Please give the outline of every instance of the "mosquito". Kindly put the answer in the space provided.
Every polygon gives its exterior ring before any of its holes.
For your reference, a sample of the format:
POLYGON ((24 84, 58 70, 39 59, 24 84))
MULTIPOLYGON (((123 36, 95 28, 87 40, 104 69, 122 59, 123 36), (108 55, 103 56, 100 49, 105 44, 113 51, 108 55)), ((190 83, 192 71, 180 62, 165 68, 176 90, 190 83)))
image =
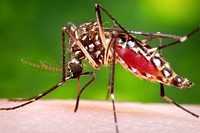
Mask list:
POLYGON ((183 107, 165 95, 164 85, 174 86, 180 89, 183 88, 189 88, 193 85, 188 79, 181 76, 177 75, 166 60, 165 60, 160 51, 164 48, 172 46, 181 43, 185 42, 188 38, 200 30, 200 25, 190 33, 184 36, 179 36, 168 34, 154 33, 142 32, 126 30, 104 7, 97 3, 95 6, 96 22, 92 22, 84 23, 77 27, 71 22, 66 26, 62 28, 62 80, 54 86, 43 93, 33 97, 25 99, 12 99, 12 101, 24 101, 24 103, 17 106, 4 108, 0 108, 0 110, 14 110, 34 102, 48 94, 56 89, 71 79, 77 79, 78 83, 78 92, 75 105, 74 112, 78 111, 79 101, 80 97, 83 91, 94 81, 96 77, 95 73, 90 71, 86 72, 83 71, 83 66, 82 61, 84 60, 88 61, 90 65, 96 69, 100 68, 100 66, 110 66, 110 73, 108 85, 108 93, 111 98, 114 118, 116 133, 119 133, 115 103, 114 88, 115 66, 116 62, 119 62, 124 68, 128 70, 136 76, 141 77, 150 81, 158 82, 160 85, 160 96, 167 101, 175 105, 186 112, 198 118, 198 115, 183 107), (170 38, 175 40, 174 42, 156 47, 152 48, 148 43, 156 38, 160 39, 165 38, 170 38), (101 15, 101 11, 105 13, 119 28, 109 28, 103 27, 101 15), (80 84, 80 77, 89 75, 90 79, 81 89, 80 84), (140 40, 132 36, 132 34, 136 34, 145 36, 148 38, 145 40, 140 40), (69 41, 67 46, 65 35, 69 36, 69 41))

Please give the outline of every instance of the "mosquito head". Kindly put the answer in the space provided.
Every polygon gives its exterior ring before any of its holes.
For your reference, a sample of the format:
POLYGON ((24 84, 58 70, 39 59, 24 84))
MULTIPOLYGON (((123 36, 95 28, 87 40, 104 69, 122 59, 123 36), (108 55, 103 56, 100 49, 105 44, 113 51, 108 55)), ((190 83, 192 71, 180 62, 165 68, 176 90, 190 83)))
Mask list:
POLYGON ((79 60, 75 58, 73 59, 68 63, 68 67, 69 71, 72 75, 70 75, 74 78, 77 78, 82 74, 83 68, 81 61, 79 61, 79 60))
POLYGON ((180 88, 189 88, 194 84, 192 82, 188 81, 189 80, 180 76, 176 75, 172 80, 172 84, 177 87, 180 88))

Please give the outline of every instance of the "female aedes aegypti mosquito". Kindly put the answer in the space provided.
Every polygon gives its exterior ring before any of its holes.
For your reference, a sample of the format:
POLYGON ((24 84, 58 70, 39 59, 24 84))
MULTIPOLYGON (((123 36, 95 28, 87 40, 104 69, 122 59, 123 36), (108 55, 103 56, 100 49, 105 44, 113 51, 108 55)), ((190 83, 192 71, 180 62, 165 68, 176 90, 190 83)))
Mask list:
POLYGON ((74 112, 78 111, 79 101, 80 97, 82 93, 94 80, 96 78, 95 73, 91 72, 83 72, 82 60, 86 60, 96 69, 100 67, 101 65, 106 66, 110 65, 111 70, 108 88, 108 94, 110 94, 112 102, 114 119, 116 130, 117 133, 119 132, 117 121, 117 117, 116 113, 114 91, 114 85, 115 63, 118 62, 126 69, 133 73, 136 76, 144 78, 148 80, 153 81, 160 83, 160 96, 167 101, 174 104, 178 107, 192 115, 198 118, 199 116, 175 102, 165 95, 164 89, 164 85, 173 86, 180 88, 189 88, 193 85, 188 79, 180 76, 176 74, 170 66, 168 62, 164 59, 162 55, 159 51, 164 48, 181 43, 185 42, 188 38, 200 30, 200 25, 190 33, 184 36, 179 36, 168 34, 154 33, 131 31, 127 30, 114 18, 112 16, 106 9, 99 4, 96 4, 95 7, 96 18, 96 22, 92 22, 84 23, 77 27, 72 23, 68 23, 67 26, 62 28, 62 80, 57 84, 48 90, 43 93, 33 97, 26 99, 13 99, 13 101, 24 101, 26 102, 17 106, 4 108, 0 108, 0 110, 13 110, 22 107, 38 100, 59 87, 64 84, 67 80, 74 79, 78 79, 78 93, 75 107, 74 112), (175 39, 175 41, 169 44, 164 45, 153 48, 148 45, 148 42, 157 38, 159 39, 164 38, 168 38, 175 39), (107 28, 102 26, 101 12, 99 11, 103 11, 119 28, 107 28), (91 76, 91 79, 80 89, 80 76, 91 76), (135 34, 142 35, 147 37, 147 39, 142 41, 130 35, 135 34), (66 45, 65 34, 69 35, 69 43, 67 49, 67 62, 66 59, 66 45), (73 54, 73 57, 70 55, 73 54))

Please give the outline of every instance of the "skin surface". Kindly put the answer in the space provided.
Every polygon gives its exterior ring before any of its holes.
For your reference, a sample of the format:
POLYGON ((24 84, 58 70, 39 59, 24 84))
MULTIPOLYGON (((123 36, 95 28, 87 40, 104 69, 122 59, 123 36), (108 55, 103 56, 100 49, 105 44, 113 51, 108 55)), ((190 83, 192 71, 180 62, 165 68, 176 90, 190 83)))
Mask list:
MULTIPOLYGON (((110 101, 91 101, 81 100, 78 111, 75 113, 73 112, 74 108, 75 102, 74 100, 40 100, 22 108, 16 110, 8 111, 0 111, 0 131, 3 133, 9 133, 13 132, 18 133, 69 133, 71 132, 76 133, 115 133, 115 129, 112 110, 112 105, 110 101)), ((154 104, 132 103, 116 102, 117 113, 119 129, 120 133, 147 133, 151 132, 156 133, 170 133, 174 132, 183 133, 197 133, 200 129, 200 119, 194 117, 185 112, 171 104, 154 104)), ((17 105, 20 103, 18 102, 9 102, 3 98, 0 102, 0 107, 5 107, 17 105)), ((198 114, 200 114, 200 105, 182 105, 185 107, 198 114)))

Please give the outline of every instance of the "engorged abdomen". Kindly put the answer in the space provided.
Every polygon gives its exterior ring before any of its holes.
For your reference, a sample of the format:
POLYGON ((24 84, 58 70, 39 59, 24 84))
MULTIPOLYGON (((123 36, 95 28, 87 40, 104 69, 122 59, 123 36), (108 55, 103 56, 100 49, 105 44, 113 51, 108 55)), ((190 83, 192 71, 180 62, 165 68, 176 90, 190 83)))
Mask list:
POLYGON ((160 72, 152 62, 148 60, 142 55, 128 48, 127 47, 123 48, 120 46, 116 45, 116 52, 120 59, 121 58, 131 70, 131 68, 133 68, 137 70, 138 71, 143 74, 147 74, 154 75, 156 77, 162 76, 161 72, 160 72))

